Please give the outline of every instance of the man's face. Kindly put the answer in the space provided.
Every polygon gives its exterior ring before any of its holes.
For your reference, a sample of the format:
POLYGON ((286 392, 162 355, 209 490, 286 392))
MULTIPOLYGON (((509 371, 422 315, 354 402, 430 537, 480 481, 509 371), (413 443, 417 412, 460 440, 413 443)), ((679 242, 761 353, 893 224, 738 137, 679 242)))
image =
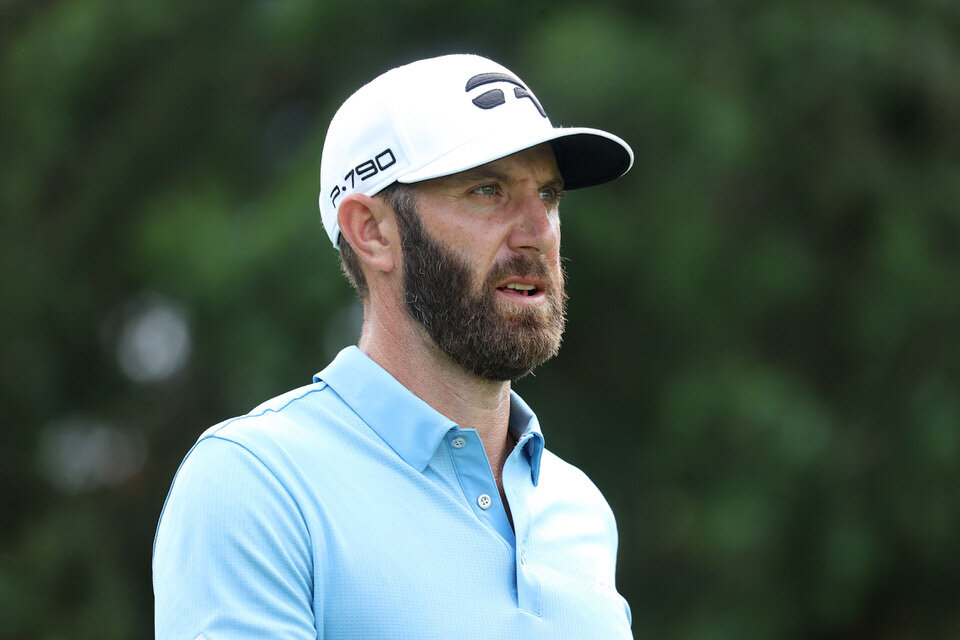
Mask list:
POLYGON ((518 379, 557 353, 563 331, 566 296, 559 260, 559 222, 557 203, 563 187, 551 149, 543 145, 463 173, 422 183, 418 188, 417 211, 401 211, 398 215, 402 241, 404 268, 404 298, 408 311, 424 328, 438 347, 469 373, 494 381, 518 379))

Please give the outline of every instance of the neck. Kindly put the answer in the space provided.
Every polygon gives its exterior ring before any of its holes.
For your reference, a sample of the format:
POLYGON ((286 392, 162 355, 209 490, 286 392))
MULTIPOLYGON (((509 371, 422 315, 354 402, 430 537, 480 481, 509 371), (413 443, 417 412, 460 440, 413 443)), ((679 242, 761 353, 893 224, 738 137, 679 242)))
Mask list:
POLYGON ((412 320, 404 310, 394 305, 387 306, 392 312, 388 313, 378 312, 376 306, 367 301, 364 312, 364 324, 359 346, 362 351, 394 377, 409 390, 440 413, 464 428, 473 428, 478 432, 498 486, 502 486, 501 481, 502 467, 513 445, 508 433, 510 402, 510 382, 484 380, 464 370, 437 347, 419 324, 412 320))

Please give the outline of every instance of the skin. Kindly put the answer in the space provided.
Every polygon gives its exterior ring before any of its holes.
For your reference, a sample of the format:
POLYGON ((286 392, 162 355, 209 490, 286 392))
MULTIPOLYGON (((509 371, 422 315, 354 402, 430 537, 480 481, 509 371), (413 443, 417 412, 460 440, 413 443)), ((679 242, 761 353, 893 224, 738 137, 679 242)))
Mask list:
MULTIPOLYGON (((370 291, 364 306, 364 323, 359 348, 416 395, 456 423, 477 429, 505 504, 501 479, 503 465, 514 444, 508 433, 510 381, 488 381, 465 371, 438 348, 406 310, 403 299, 403 261, 397 223, 392 209, 380 199, 354 193, 343 199, 338 211, 340 230, 360 258, 370 291)), ((464 172, 418 183, 418 209, 424 229, 461 255, 472 266, 475 290, 483 283, 491 267, 518 253, 543 258, 560 283, 560 226, 558 204, 563 184, 551 147, 545 143, 464 172)), ((501 288, 508 283, 537 284, 541 291, 545 285, 516 275, 497 283, 495 302, 506 313, 529 312, 547 305, 544 292, 527 297, 501 288)))

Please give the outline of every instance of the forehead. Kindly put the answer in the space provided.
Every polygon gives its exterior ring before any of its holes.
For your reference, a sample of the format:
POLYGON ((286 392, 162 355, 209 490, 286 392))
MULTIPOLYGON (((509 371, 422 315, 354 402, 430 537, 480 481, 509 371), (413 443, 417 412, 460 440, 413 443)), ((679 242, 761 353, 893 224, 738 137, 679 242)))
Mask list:
POLYGON ((507 181, 519 181, 532 179, 539 185, 556 184, 562 187, 562 179, 552 147, 546 142, 476 167, 453 174, 425 181, 424 185, 439 186, 473 182, 478 179, 494 178, 507 181))

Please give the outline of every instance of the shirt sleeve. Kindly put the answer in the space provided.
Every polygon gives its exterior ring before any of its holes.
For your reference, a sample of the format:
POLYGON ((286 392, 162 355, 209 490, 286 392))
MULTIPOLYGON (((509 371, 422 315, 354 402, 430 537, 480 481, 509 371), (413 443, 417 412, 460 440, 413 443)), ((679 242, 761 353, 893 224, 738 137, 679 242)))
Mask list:
POLYGON ((180 467, 164 506, 154 543, 153 570, 155 601, 155 628, 157 640, 194 640, 201 636, 207 640, 258 638, 321 639, 314 610, 314 568, 308 531, 298 505, 277 477, 255 455, 238 443, 210 435, 196 444, 180 467))

